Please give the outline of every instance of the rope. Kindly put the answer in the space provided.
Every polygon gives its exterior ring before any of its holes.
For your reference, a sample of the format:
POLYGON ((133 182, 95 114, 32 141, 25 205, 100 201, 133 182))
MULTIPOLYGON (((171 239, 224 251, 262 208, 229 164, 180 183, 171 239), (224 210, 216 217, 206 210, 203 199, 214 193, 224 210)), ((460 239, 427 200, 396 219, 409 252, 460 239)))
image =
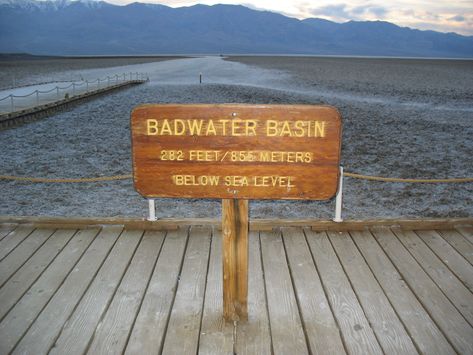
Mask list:
MULTIPOLYGON (((63 90, 67 89, 74 85, 77 86, 81 86, 85 84, 91 84, 103 82, 108 81, 106 82, 112 84, 112 81, 118 82, 119 81, 124 81, 122 82, 137 80, 140 75, 143 76, 143 73, 125 73, 120 75, 118 73, 114 76, 109 76, 102 78, 98 78, 93 81, 89 81, 85 80, 79 81, 80 85, 74 81, 66 87, 57 86, 51 89, 46 91, 36 90, 26 95, 17 95, 11 94, 0 99, 0 101, 13 97, 14 98, 24 98, 33 95, 37 93, 42 94, 46 94, 58 89, 63 90), (133 79, 133 76, 136 76, 137 79, 133 79), (133 74, 129 76, 128 74, 133 74), (128 75, 129 77, 127 80, 128 75)), ((46 83, 34 84, 32 85, 42 85, 56 82, 44 82, 46 83)), ((56 81, 59 82, 68 82, 66 81, 56 81)), ((25 85, 21 87, 26 87, 25 85)), ((16 88, 21 88, 20 86, 16 88)))
MULTIPOLYGON (((98 177, 82 178, 47 178, 25 177, 6 175, 0 175, 0 180, 8 180, 39 183, 72 183, 95 182, 131 179, 133 175, 129 174, 124 175, 119 175, 98 177)), ((344 172, 343 176, 359 179, 375 181, 409 183, 466 183, 473 182, 473 178, 457 178, 435 179, 419 179, 397 178, 374 176, 365 175, 347 172, 344 172)))
POLYGON ((403 178, 399 178, 385 177, 364 175, 355 173, 344 172, 343 176, 351 177, 351 178, 367 180, 375 181, 390 182, 413 183, 462 183, 473 182, 473 178, 457 178, 435 179, 421 179, 403 178))

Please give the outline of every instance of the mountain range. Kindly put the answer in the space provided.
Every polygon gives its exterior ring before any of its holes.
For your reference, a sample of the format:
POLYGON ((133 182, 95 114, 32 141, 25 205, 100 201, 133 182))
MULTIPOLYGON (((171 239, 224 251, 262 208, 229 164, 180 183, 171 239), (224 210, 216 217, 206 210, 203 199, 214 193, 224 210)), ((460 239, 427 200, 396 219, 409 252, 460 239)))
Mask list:
POLYGON ((189 7, 172 8, 163 5, 135 3, 124 6, 113 5, 102 1, 85 0, 73 1, 69 0, 47 1, 23 0, 0 0, 0 53, 15 53, 24 52, 43 55, 136 55, 159 54, 282 54, 337 55, 473 58, 473 36, 417 30, 382 21, 353 21, 338 23, 316 18, 301 20, 266 11, 259 11, 238 5, 197 5, 189 7))

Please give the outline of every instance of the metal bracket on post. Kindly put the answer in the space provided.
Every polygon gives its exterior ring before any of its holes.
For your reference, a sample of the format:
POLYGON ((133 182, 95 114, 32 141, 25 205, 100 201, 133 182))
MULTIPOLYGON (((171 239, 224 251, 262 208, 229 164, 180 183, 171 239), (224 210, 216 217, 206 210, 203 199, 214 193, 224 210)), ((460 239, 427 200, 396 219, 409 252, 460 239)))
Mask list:
POLYGON ((336 200, 335 217, 333 220, 335 222, 342 222, 343 220, 341 216, 342 210, 342 206, 343 198, 342 200, 343 190, 343 166, 340 166, 340 173, 339 184, 336 196, 336 200))
POLYGON ((149 209, 149 215, 147 219, 149 221, 156 221, 157 219, 155 212, 155 199, 148 199, 149 209))

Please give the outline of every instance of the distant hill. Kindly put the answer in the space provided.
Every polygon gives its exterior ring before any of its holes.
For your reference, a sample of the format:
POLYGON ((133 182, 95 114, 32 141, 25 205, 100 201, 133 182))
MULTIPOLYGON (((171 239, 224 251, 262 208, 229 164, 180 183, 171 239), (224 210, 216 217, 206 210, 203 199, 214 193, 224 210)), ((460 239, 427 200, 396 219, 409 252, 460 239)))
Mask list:
POLYGON ((422 31, 398 26, 391 23, 378 21, 337 23, 320 19, 299 20, 270 12, 253 10, 242 6, 228 5, 196 5, 191 7, 171 8, 166 6, 135 3, 125 6, 119 6, 93 0, 70 1, 0 0, 0 52, 57 55, 132 55, 155 54, 304 54, 432 57, 473 57, 473 37, 432 31, 422 31))

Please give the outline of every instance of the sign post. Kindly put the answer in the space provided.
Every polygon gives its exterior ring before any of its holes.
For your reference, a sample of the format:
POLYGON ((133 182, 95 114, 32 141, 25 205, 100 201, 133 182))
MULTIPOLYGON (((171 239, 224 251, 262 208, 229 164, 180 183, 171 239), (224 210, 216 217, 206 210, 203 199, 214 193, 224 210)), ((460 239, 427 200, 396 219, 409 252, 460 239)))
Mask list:
POLYGON ((226 320, 247 319, 248 270, 248 232, 249 228, 248 199, 283 199, 324 200, 332 198, 336 193, 338 185, 341 142, 341 119, 337 110, 329 106, 299 105, 245 105, 233 104, 211 105, 151 105, 138 106, 132 113, 131 120, 134 184, 136 190, 144 197, 217 198, 222 200, 223 263, 223 313, 226 320))

